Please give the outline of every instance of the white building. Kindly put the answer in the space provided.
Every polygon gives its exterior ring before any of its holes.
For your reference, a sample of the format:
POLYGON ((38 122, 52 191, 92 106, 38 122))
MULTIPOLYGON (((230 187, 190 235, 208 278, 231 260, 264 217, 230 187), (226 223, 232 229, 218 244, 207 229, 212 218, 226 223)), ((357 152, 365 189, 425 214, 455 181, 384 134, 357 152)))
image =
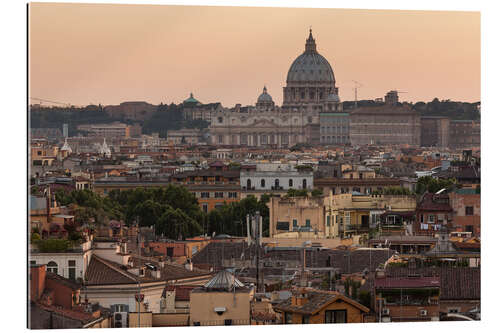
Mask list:
POLYGON ((38 250, 34 249, 30 252, 29 259, 30 264, 34 265, 38 265, 42 264, 47 265, 47 271, 52 272, 69 279, 83 279, 92 256, 91 246, 91 242, 89 241, 71 249, 65 252, 57 253, 40 253, 38 250))
POLYGON ((240 183, 243 191, 280 191, 278 190, 286 191, 289 189, 305 189, 312 190, 313 186, 313 171, 297 171, 295 165, 285 164, 257 164, 256 170, 242 170, 240 173, 240 183))

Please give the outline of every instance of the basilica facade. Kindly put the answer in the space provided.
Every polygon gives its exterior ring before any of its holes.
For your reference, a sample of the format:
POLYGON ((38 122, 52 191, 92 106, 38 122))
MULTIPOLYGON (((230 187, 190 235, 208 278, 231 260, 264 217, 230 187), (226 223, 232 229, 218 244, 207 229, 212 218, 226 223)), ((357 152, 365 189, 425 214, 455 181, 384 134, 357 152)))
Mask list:
POLYGON ((303 53, 297 57, 290 67, 283 92, 283 106, 276 106, 265 86, 254 107, 242 107, 238 105, 230 109, 219 109, 213 113, 210 128, 211 144, 218 145, 253 146, 288 147, 301 143, 320 144, 320 112, 342 112, 342 107, 335 82, 334 72, 328 61, 317 52, 316 43, 310 30, 303 53))

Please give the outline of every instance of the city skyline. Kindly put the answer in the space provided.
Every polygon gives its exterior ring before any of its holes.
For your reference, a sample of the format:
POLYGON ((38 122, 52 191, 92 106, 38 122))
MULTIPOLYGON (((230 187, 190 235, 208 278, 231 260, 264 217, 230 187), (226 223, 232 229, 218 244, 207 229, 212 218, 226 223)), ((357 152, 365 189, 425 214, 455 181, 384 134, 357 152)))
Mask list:
POLYGON ((191 92, 203 103, 220 102, 225 106, 254 104, 265 85, 276 104, 281 105, 287 72, 293 60, 301 54, 311 25, 319 51, 332 65, 341 100, 354 100, 354 80, 364 84, 358 91, 358 99, 372 99, 384 96, 387 91, 394 89, 409 92, 399 96, 402 101, 430 101, 434 98, 471 102, 480 101, 480 12, 408 11, 288 8, 227 7, 78 4, 30 4, 30 96, 78 105, 99 104, 107 105, 134 100, 146 101, 153 104, 182 102, 191 92))

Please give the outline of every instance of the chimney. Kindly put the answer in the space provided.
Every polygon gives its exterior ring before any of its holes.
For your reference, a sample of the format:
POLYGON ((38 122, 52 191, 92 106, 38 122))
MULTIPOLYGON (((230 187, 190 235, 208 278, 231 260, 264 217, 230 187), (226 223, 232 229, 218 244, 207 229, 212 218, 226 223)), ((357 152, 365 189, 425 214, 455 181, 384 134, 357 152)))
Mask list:
POLYGON ((30 283, 30 296, 32 301, 37 301, 41 296, 45 288, 46 266, 44 265, 35 265, 30 267, 31 280, 30 283))
POLYGON ((301 292, 293 296, 292 297, 292 305, 297 306, 302 306, 306 304, 308 302, 307 295, 304 291, 301 291, 301 292))

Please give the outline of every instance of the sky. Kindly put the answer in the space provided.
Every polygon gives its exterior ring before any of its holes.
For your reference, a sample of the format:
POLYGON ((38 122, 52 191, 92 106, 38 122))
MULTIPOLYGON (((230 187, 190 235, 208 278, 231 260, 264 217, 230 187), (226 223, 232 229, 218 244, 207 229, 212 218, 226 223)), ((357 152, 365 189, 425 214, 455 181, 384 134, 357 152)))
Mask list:
POLYGON ((128 101, 144 101, 154 104, 180 103, 192 93, 202 103, 220 102, 226 107, 254 104, 265 85, 276 104, 281 105, 287 72, 294 59, 302 53, 311 26, 319 53, 327 59, 333 68, 341 101, 354 100, 354 81, 361 83, 358 93, 358 100, 382 97, 390 90, 405 91, 399 95, 402 101, 430 101, 434 98, 468 102, 479 102, 481 90, 480 12, 369 10, 294 8, 218 7, 157 5, 77 4, 31 3, 29 10, 29 96, 78 106, 92 104, 110 105, 128 101))

